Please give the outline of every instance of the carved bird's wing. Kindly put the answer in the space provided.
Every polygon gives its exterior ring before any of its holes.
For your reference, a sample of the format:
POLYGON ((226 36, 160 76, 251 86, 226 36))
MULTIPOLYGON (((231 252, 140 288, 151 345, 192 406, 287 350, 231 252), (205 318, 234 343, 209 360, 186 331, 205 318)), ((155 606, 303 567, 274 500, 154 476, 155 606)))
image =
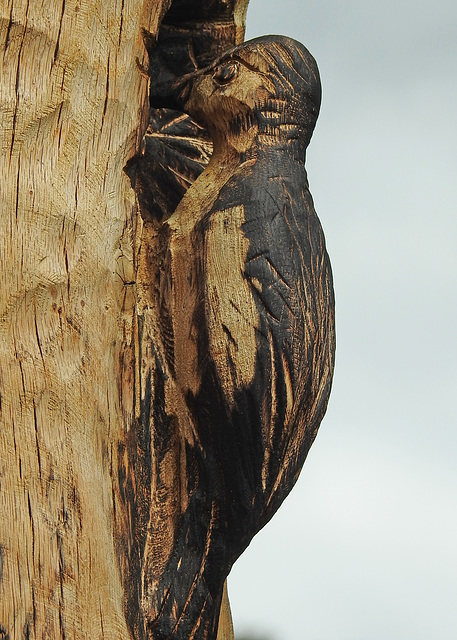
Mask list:
POLYGON ((268 521, 294 484, 325 412, 331 385, 334 355, 334 309, 332 277, 323 234, 308 188, 303 163, 284 160, 281 175, 265 175, 265 167, 254 166, 238 173, 222 190, 218 199, 220 210, 209 215, 205 230, 205 259, 206 322, 209 352, 200 393, 195 402, 198 429, 203 430, 202 439, 210 443, 221 474, 219 490, 225 495, 220 501, 225 510, 230 562, 235 560, 258 530, 268 521))

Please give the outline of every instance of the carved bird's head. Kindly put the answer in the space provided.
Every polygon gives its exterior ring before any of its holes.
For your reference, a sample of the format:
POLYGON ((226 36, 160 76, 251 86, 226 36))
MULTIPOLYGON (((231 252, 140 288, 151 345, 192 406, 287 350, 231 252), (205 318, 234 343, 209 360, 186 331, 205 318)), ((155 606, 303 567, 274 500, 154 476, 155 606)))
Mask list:
POLYGON ((281 36, 268 36, 254 39, 230 50, 208 67, 186 76, 177 83, 177 93, 181 108, 209 130, 215 143, 225 140, 242 151, 249 147, 255 137, 262 136, 262 143, 266 145, 281 141, 297 139, 306 147, 310 139, 318 116, 321 98, 321 87, 317 63, 305 47, 293 39, 281 36))

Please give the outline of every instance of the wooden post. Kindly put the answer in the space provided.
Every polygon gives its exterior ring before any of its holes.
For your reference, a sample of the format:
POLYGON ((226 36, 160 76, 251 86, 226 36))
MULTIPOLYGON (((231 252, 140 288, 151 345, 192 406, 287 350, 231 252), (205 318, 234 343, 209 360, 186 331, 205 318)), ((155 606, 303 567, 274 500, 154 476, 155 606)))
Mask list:
POLYGON ((94 1, 68 0, 2 0, 0 7, 0 108, 1 112, 0 249, 0 639, 134 638, 125 608, 126 568, 133 539, 130 506, 123 495, 125 479, 131 473, 125 451, 134 420, 134 392, 131 355, 137 335, 135 309, 135 246, 137 229, 135 196, 123 168, 139 147, 147 123, 148 99, 147 57, 141 29, 154 30, 154 17, 164 3, 153 0, 94 1))

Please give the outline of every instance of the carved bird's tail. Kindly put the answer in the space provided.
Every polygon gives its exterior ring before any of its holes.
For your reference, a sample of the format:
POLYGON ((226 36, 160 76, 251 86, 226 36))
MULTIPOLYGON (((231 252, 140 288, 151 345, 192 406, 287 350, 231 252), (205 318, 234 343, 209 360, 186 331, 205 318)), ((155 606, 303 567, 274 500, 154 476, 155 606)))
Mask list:
POLYGON ((160 579, 145 580, 143 606, 146 624, 147 637, 154 640, 216 640, 220 610, 223 592, 222 568, 220 560, 223 550, 215 540, 217 536, 215 525, 217 518, 217 509, 214 501, 206 506, 190 504, 181 521, 173 552, 160 579), (214 560, 218 555, 217 571, 214 571, 214 560), (201 542, 206 539, 204 547, 201 542))

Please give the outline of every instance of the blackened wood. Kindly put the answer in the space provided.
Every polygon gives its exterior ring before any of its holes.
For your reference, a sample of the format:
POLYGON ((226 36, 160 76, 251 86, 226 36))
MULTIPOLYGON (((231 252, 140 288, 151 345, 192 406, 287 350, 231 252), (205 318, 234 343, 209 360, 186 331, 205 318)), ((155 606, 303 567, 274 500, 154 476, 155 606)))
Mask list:
POLYGON ((187 73, 206 66, 214 61, 216 57, 232 46, 241 43, 244 38, 245 17, 249 0, 218 0, 203 2, 196 0, 175 0, 163 18, 157 36, 145 33, 145 40, 150 56, 149 71, 154 89, 152 105, 156 107, 170 106, 168 90, 173 80, 187 73))
MULTIPOLYGON (((141 431, 147 432, 149 423, 152 443, 152 483, 150 497, 150 515, 145 543, 138 546, 141 579, 138 588, 142 611, 147 624, 144 631, 148 637, 158 640, 167 637, 179 638, 202 637, 234 640, 228 602, 225 596, 219 625, 220 594, 213 600, 197 602, 195 598, 189 599, 188 573, 183 581, 182 575, 190 566, 171 560, 187 545, 191 556, 193 546, 199 550, 201 539, 182 545, 181 520, 191 496, 205 486, 200 477, 204 467, 202 450, 195 455, 192 420, 183 415, 184 400, 176 382, 172 362, 173 342, 172 321, 160 301, 165 283, 161 275, 165 266, 163 240, 158 233, 159 224, 171 215, 186 188, 196 179, 208 159, 212 144, 208 134, 188 116, 178 116, 167 110, 152 110, 142 154, 129 163, 128 172, 137 191, 144 223, 139 255, 138 284, 138 311, 140 321, 140 359, 141 431), (188 600, 189 606, 182 605, 188 600)), ((151 86, 163 88, 166 97, 170 84, 183 73, 210 63, 223 51, 243 40, 247 0, 228 0, 223 2, 199 2, 173 3, 168 13, 162 11, 157 13, 156 20, 163 21, 158 35, 145 33, 145 41, 150 54, 151 86)), ((201 516, 204 520, 208 516, 203 510, 201 516)), ((201 533, 194 528, 193 535, 201 533)))

